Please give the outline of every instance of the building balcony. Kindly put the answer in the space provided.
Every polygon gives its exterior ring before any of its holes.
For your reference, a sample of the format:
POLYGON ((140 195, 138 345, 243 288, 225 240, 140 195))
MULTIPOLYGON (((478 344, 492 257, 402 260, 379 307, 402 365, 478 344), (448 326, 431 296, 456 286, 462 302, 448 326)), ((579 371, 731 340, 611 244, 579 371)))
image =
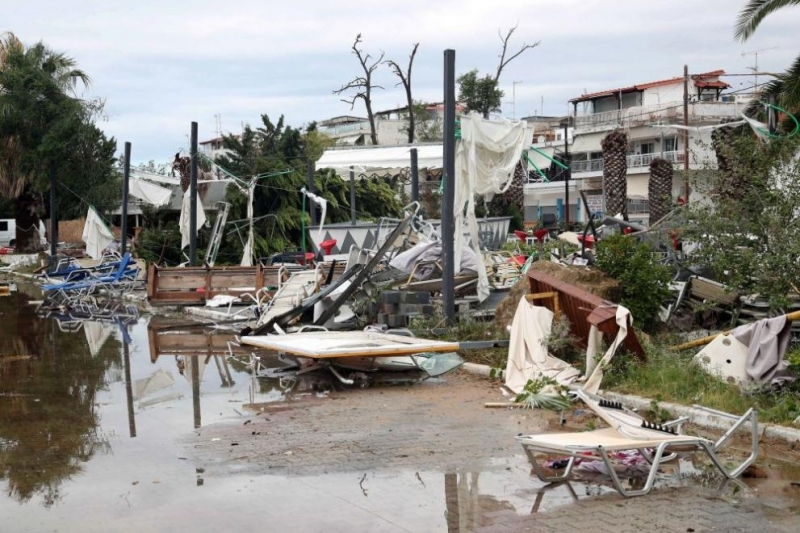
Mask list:
POLYGON ((358 122, 339 124, 336 125, 319 127, 319 132, 333 138, 355 135, 370 132, 369 122, 366 121, 362 122, 358 122))
MULTIPOLYGON (((648 167, 655 158, 663 158, 675 164, 683 163, 684 159, 684 154, 681 150, 659 153, 627 155, 627 163, 628 169, 648 167)), ((573 173, 590 172, 603 172, 603 158, 579 161, 573 161, 571 164, 571 169, 573 173)))
MULTIPOLYGON (((670 102, 661 104, 645 106, 637 106, 616 110, 575 116, 575 128, 583 133, 594 131, 601 131, 619 127, 630 128, 660 123, 666 124, 670 123, 683 124, 683 102, 670 102)), ((715 122, 725 118, 733 118, 738 117, 748 104, 744 99, 733 102, 703 101, 689 103, 689 123, 702 123, 715 122)))

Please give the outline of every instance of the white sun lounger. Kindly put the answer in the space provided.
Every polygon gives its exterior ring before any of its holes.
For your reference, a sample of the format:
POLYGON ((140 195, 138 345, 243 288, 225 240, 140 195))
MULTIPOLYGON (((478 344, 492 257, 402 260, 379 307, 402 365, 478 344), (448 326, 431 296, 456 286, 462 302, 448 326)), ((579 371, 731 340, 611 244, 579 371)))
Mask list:
POLYGON ((590 455, 598 458, 604 462, 615 489, 623 496, 629 497, 647 494, 652 489, 660 465, 668 459, 667 454, 704 452, 721 473, 727 478, 737 478, 758 456, 758 433, 757 412, 753 409, 748 410, 741 418, 714 410, 715 415, 735 420, 731 428, 716 442, 701 437, 678 434, 675 427, 679 421, 670 426, 649 424, 628 412, 618 408, 621 414, 613 413, 614 407, 601 406, 598 398, 579 391, 579 395, 587 405, 613 427, 584 432, 540 434, 517 436, 539 480, 550 482, 569 481, 576 459, 590 455), (629 490, 624 488, 610 460, 608 452, 638 450, 651 464, 644 487, 637 490, 629 490), (735 431, 747 423, 751 422, 751 454, 736 468, 728 470, 716 454, 727 442, 735 431), (555 476, 548 474, 537 459, 536 454, 560 455, 569 457, 566 467, 560 475, 555 476))

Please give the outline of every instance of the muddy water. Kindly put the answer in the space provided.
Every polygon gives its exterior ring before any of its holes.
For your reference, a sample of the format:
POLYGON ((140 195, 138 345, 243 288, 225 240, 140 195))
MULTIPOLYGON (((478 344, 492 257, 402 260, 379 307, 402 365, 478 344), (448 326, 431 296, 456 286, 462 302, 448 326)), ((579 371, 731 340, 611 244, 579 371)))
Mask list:
MULTIPOLYGON (((132 315, 115 320, 93 321, 39 317, 29 300, 38 296, 35 291, 0 298, 0 488, 0 532, 32 531, 256 531, 462 531, 478 529, 490 516, 505 512, 522 515, 545 512, 571 505, 576 499, 599 497, 611 491, 601 483, 546 486, 531 479, 527 462, 520 455, 499 459, 472 472, 468 464, 459 472, 388 470, 308 477, 257 475, 244 471, 212 476, 191 462, 184 442, 199 427, 222 422, 242 424, 244 405, 280 401, 286 393, 282 382, 252 379, 244 365, 215 354, 178 358, 155 349, 147 327, 149 319, 132 315)), ((787 485, 795 471, 753 481, 749 498, 777 516, 798 512, 800 491, 787 485)))

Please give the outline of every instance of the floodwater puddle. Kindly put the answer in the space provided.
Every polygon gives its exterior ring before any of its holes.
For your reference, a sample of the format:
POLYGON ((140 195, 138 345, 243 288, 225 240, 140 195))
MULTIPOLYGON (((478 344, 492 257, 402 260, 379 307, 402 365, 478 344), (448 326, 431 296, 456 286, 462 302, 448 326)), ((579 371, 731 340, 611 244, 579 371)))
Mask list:
MULTIPOLYGON (((242 422, 249 412, 292 396, 316 395, 334 385, 321 378, 292 380, 253 378, 246 352, 228 357, 233 331, 172 328, 159 317, 140 317, 131 309, 117 309, 88 320, 79 313, 55 313, 42 318, 28 302, 37 299, 37 289, 20 288, 20 292, 0 299, 0 488, 0 512, 4 531, 172 531, 176 530, 215 531, 264 527, 275 530, 316 531, 324 524, 327 531, 466 531, 487 525, 486 517, 503 511, 523 515, 553 511, 582 499, 605 495, 613 490, 599 482, 546 485, 535 480, 522 453, 456 472, 393 470, 302 476, 253 475, 246 470, 213 475, 191 463, 182 440, 200 427, 224 421, 242 422)), ((776 513, 797 513, 800 508, 800 488, 789 484, 800 479, 796 471, 768 469, 768 478, 744 480, 742 491, 776 513)))

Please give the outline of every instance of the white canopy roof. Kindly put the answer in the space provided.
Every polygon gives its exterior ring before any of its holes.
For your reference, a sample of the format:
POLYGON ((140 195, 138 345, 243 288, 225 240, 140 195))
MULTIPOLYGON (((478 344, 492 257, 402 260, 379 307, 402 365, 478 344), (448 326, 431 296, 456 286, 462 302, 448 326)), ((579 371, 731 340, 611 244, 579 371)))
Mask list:
MULTIPOLYGON (((316 164, 316 168, 336 168, 340 173, 348 171, 352 165, 356 171, 361 172, 372 170, 394 169, 410 167, 410 149, 415 146, 390 146, 362 147, 354 149, 327 149, 316 164)), ((426 144, 416 146, 418 153, 418 168, 441 168, 443 159, 443 144, 426 144)))

